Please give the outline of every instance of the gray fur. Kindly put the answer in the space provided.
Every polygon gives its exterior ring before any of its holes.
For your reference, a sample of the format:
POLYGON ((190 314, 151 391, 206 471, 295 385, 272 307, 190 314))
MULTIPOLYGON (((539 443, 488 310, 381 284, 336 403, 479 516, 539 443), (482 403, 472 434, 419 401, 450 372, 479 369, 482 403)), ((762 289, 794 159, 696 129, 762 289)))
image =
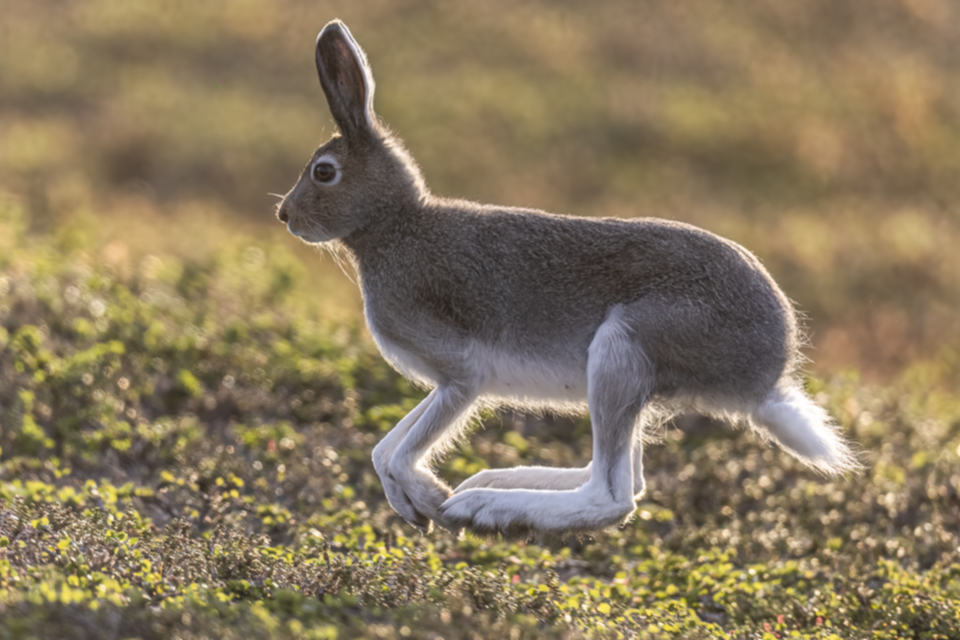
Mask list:
POLYGON ((795 381, 801 337, 793 307, 758 260, 741 246, 691 225, 651 218, 627 220, 558 216, 535 210, 483 205, 432 196, 409 153, 372 113, 373 79, 364 55, 343 24, 334 20, 317 37, 317 61, 321 84, 341 133, 318 149, 277 214, 299 238, 341 249, 357 268, 369 327, 386 358, 411 380, 439 390, 377 448, 374 459, 392 504, 410 521, 426 529, 431 519, 455 529, 465 526, 484 531, 582 531, 617 522, 643 489, 640 465, 642 427, 663 414, 687 408, 746 422, 771 438, 787 414, 800 431, 790 439, 790 452, 826 473, 855 469, 857 461, 827 419, 813 409, 795 381), (595 459, 585 484, 585 470, 572 470, 564 482, 558 473, 531 471, 468 480, 454 496, 426 465, 454 440, 476 401, 574 411, 588 401, 595 428, 595 459), (575 513, 538 520, 515 505, 520 498, 540 501, 544 482, 579 500, 593 483, 605 486, 611 501, 607 510, 581 522, 575 513), (310 177, 315 161, 334 157, 343 173, 335 185, 324 185, 310 177), (808 452, 802 443, 817 441, 808 452))

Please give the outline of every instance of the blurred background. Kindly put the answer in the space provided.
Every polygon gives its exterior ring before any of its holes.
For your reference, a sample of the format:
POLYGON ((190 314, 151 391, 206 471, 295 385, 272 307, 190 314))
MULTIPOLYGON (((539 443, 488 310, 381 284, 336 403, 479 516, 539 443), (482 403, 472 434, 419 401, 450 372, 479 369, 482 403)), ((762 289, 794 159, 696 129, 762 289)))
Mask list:
POLYGON ((960 5, 949 0, 664 2, 617 0, 594 3, 551 0, 451 2, 425 0, 273 2, 265 0, 130 2, 126 0, 5 0, 0 3, 0 199, 26 210, 31 234, 77 229, 102 240, 101 260, 124 262, 150 253, 175 252, 200 258, 240 233, 279 239, 303 262, 310 293, 344 314, 360 315, 359 294, 331 261, 291 238, 273 217, 274 195, 290 188, 315 146, 335 131, 316 79, 312 50, 317 31, 334 16, 345 20, 369 57, 377 81, 376 110, 407 143, 435 193, 581 215, 658 216, 691 222, 738 241, 757 254, 810 320, 812 371, 827 373, 856 368, 869 378, 888 378, 918 360, 957 362, 960 331, 960 5))

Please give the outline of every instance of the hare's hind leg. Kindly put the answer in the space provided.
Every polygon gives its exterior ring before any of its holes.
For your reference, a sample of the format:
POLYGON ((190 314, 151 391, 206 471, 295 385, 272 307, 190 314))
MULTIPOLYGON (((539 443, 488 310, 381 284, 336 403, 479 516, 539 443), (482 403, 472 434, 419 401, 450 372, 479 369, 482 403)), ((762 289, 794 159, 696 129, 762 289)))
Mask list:
MULTIPOLYGON (((467 527, 480 533, 500 533, 510 536, 520 536, 535 533, 562 534, 569 532, 597 530, 620 523, 635 509, 635 479, 641 472, 633 467, 640 459, 640 441, 636 433, 639 415, 652 387, 652 367, 637 339, 622 317, 620 308, 614 308, 598 330, 590 347, 588 361, 588 399, 593 426, 594 459, 589 469, 589 477, 580 487, 561 490, 471 488, 454 495, 441 506, 441 521, 449 528, 467 527)), ((577 478, 578 469, 566 478, 577 478)))
POLYGON ((469 414, 469 409, 476 397, 476 392, 452 385, 441 385, 432 391, 424 401, 402 420, 374 450, 374 464, 390 504, 405 520, 424 530, 429 530, 432 519, 436 519, 438 506, 451 495, 451 490, 431 472, 428 465, 432 456, 450 440, 469 414))
MULTIPOLYGON (((481 471, 466 479, 454 489, 454 495, 473 488, 515 489, 572 490, 581 486, 590 479, 592 463, 588 463, 584 468, 560 468, 536 466, 524 466, 500 469, 489 469, 481 471)), ((633 491, 635 500, 639 500, 645 491, 642 462, 643 443, 640 424, 636 429, 635 440, 632 446, 632 461, 634 477, 633 491)))
POLYGON ((465 490, 484 487, 499 489, 531 489, 554 490, 571 490, 579 487, 589 480, 591 473, 589 464, 582 468, 556 468, 536 466, 525 466, 501 469, 490 469, 481 471, 463 481, 454 491, 455 495, 465 490))

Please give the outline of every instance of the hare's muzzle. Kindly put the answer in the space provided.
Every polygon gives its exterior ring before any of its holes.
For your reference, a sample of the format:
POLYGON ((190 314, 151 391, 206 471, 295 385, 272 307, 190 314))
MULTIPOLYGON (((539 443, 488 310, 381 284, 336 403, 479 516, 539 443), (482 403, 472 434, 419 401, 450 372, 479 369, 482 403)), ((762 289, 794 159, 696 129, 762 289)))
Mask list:
POLYGON ((284 223, 288 223, 289 217, 286 211, 285 206, 286 202, 282 203, 277 212, 277 216, 280 221, 284 223))

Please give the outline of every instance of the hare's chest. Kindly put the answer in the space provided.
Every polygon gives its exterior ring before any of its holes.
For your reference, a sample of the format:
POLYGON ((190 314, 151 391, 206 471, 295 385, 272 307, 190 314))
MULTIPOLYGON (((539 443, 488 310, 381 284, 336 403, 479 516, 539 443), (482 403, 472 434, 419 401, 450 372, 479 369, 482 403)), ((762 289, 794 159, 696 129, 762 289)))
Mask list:
POLYGON ((375 304, 371 297, 365 297, 364 309, 367 326, 382 356, 398 371, 413 382, 426 386, 435 386, 449 375, 438 361, 437 354, 444 350, 437 346, 438 338, 417 325, 415 321, 391 310, 375 304))

